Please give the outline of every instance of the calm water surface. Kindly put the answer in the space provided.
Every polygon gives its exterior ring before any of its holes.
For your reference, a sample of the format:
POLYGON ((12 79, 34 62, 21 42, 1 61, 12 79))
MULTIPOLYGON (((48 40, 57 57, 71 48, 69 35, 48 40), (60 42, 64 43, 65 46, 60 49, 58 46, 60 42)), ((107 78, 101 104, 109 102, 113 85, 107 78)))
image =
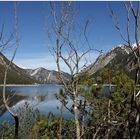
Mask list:
MULTIPOLYGON (((53 84, 46 84, 46 85, 28 86, 12 86, 6 87, 6 93, 9 95, 13 95, 15 96, 11 97, 10 103, 9 103, 12 109, 15 110, 19 108, 20 107, 22 107, 25 103, 26 102, 31 106, 34 108, 38 108, 39 112, 43 114, 47 114, 50 112, 58 116, 60 116, 60 109, 61 105, 62 105, 60 101, 56 99, 55 95, 57 92, 58 94, 61 87, 62 89, 62 86, 53 84)), ((0 121, 1 121, 5 119, 10 120, 8 119, 12 119, 11 118, 8 112, 6 112, 6 110, 2 108, 1 111, 2 109, 0 116, 0 121)), ((63 116, 66 120, 67 119, 74 117, 72 115, 68 110, 64 109, 63 116)), ((2 87, 0 87, 0 97, 2 100, 2 87)), ((72 102, 70 99, 67 106, 71 106, 72 102)), ((2 105, 2 102, 0 102, 0 105, 2 105)))

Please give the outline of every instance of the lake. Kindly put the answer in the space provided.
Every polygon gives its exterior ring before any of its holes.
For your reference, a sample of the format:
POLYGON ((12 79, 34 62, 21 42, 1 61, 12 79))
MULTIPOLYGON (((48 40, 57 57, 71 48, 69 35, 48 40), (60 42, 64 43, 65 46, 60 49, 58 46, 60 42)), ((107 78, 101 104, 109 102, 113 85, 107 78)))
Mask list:
MULTIPOLYGON (((45 85, 27 86, 7 86, 6 89, 7 96, 11 96, 10 99, 9 105, 13 111, 14 110, 15 110, 24 105, 25 105, 25 101, 26 102, 31 106, 34 108, 37 108, 41 114, 47 114, 50 112, 57 116, 60 116, 60 109, 62 104, 61 103, 58 99, 57 101, 55 94, 58 93, 59 93, 60 88, 62 88, 62 86, 54 84, 47 84, 45 85)), ((5 120, 3 119, 10 120, 11 118, 11 117, 2 104, 2 87, 0 87, 0 112, 0 121, 5 120)), ((63 113, 63 117, 66 119, 72 118, 73 116, 68 110, 64 109, 63 113)), ((70 99, 67 106, 71 106, 72 102, 70 99)))
MULTIPOLYGON (((17 110, 18 108, 23 106, 26 102, 32 107, 35 109, 37 108, 41 114, 47 114, 50 112, 57 116, 60 116, 60 109, 62 105, 60 101, 57 99, 56 98, 55 94, 60 92, 58 91, 63 88, 62 87, 61 85, 51 84, 44 84, 46 85, 42 85, 24 86, 7 86, 6 89, 6 95, 9 96, 10 100, 9 105, 10 106, 12 110, 17 110)), ((11 117, 3 105, 2 98, 2 91, 3 87, 1 85, 0 88, 0 121, 5 120, 9 120, 13 119, 11 117)), ((63 113, 63 117, 64 119, 68 119, 73 118, 73 116, 68 110, 64 108, 63 113)), ((108 85, 103 85, 102 92, 103 95, 107 96, 110 94, 110 90, 108 85)), ((71 107, 72 103, 72 99, 68 99, 68 103, 67 106, 70 107, 71 107)), ((79 97, 80 100, 83 97, 79 97)), ((112 86, 113 88, 113 85, 112 86)))

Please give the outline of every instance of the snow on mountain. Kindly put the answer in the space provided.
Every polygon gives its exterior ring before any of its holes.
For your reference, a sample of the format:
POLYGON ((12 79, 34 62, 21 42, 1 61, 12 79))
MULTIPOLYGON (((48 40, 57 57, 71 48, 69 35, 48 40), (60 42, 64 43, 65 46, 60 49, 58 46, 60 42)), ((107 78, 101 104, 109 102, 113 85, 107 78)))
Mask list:
POLYGON ((29 75, 33 76, 40 72, 43 68, 42 69, 41 67, 36 69, 29 75))
POLYGON ((107 52, 100 55, 93 64, 89 65, 86 69, 82 70, 84 71, 82 72, 87 71, 92 75, 93 75, 100 71, 102 68, 107 67, 112 67, 117 66, 121 69, 124 69, 126 71, 130 72, 130 73, 135 69, 134 58, 132 51, 130 48, 122 44, 121 44, 119 45, 118 45, 113 48, 107 52))
MULTIPOLYGON (((56 71, 52 70, 48 70, 44 68, 41 67, 33 70, 31 69, 27 69, 26 71, 29 75, 33 77, 41 83, 43 84, 48 83, 61 83, 59 79, 59 75, 57 74, 60 74, 56 71)), ((63 72, 63 76, 64 80, 68 81, 70 77, 70 75, 66 73, 63 72)))

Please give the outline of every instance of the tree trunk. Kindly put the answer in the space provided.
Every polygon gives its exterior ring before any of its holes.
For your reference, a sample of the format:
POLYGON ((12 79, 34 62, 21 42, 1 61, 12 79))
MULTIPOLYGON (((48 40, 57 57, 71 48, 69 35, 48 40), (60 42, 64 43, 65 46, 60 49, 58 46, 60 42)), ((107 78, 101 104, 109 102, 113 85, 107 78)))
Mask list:
POLYGON ((82 113, 82 117, 81 130, 81 136, 85 135, 84 134, 85 121, 85 111, 86 101, 83 102, 82 113))
POLYGON ((17 139, 18 139, 18 132, 19 124, 19 120, 18 116, 13 116, 15 121, 15 134, 14 138, 17 139))
POLYGON ((74 93, 74 116, 76 128, 76 139, 80 139, 80 128, 78 118, 78 113, 79 115, 78 111, 77 98, 75 92, 74 93))
POLYGON ((140 123, 139 125, 140 121, 139 123, 140 117, 140 113, 138 112, 136 116, 136 123, 135 130, 134 139, 137 139, 138 138, 140 123))

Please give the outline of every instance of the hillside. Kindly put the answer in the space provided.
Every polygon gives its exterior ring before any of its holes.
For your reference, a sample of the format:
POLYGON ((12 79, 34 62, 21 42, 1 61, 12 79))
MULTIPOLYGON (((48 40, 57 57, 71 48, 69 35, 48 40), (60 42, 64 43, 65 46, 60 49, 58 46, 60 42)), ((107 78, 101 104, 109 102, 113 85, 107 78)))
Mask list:
MULTIPOLYGON (((136 68, 135 63, 135 58, 133 54, 131 49, 121 44, 119 45, 107 52, 100 55, 93 64, 89 65, 87 68, 82 71, 83 72, 87 71, 92 75, 93 75, 97 76, 101 69, 106 67, 111 69, 112 68, 120 69, 126 72, 130 77, 134 79, 135 71, 136 68)), ((135 50, 135 47, 134 48, 135 50)))
MULTIPOLYGON (((25 73, 24 69, 20 68, 16 65, 15 65, 13 62, 9 68, 7 76, 7 84, 33 84, 37 82, 36 80, 27 74, 25 73)), ((0 84, 4 84, 3 83, 4 78, 5 66, 9 64, 9 60, 1 53, 0 54, 0 84)))

